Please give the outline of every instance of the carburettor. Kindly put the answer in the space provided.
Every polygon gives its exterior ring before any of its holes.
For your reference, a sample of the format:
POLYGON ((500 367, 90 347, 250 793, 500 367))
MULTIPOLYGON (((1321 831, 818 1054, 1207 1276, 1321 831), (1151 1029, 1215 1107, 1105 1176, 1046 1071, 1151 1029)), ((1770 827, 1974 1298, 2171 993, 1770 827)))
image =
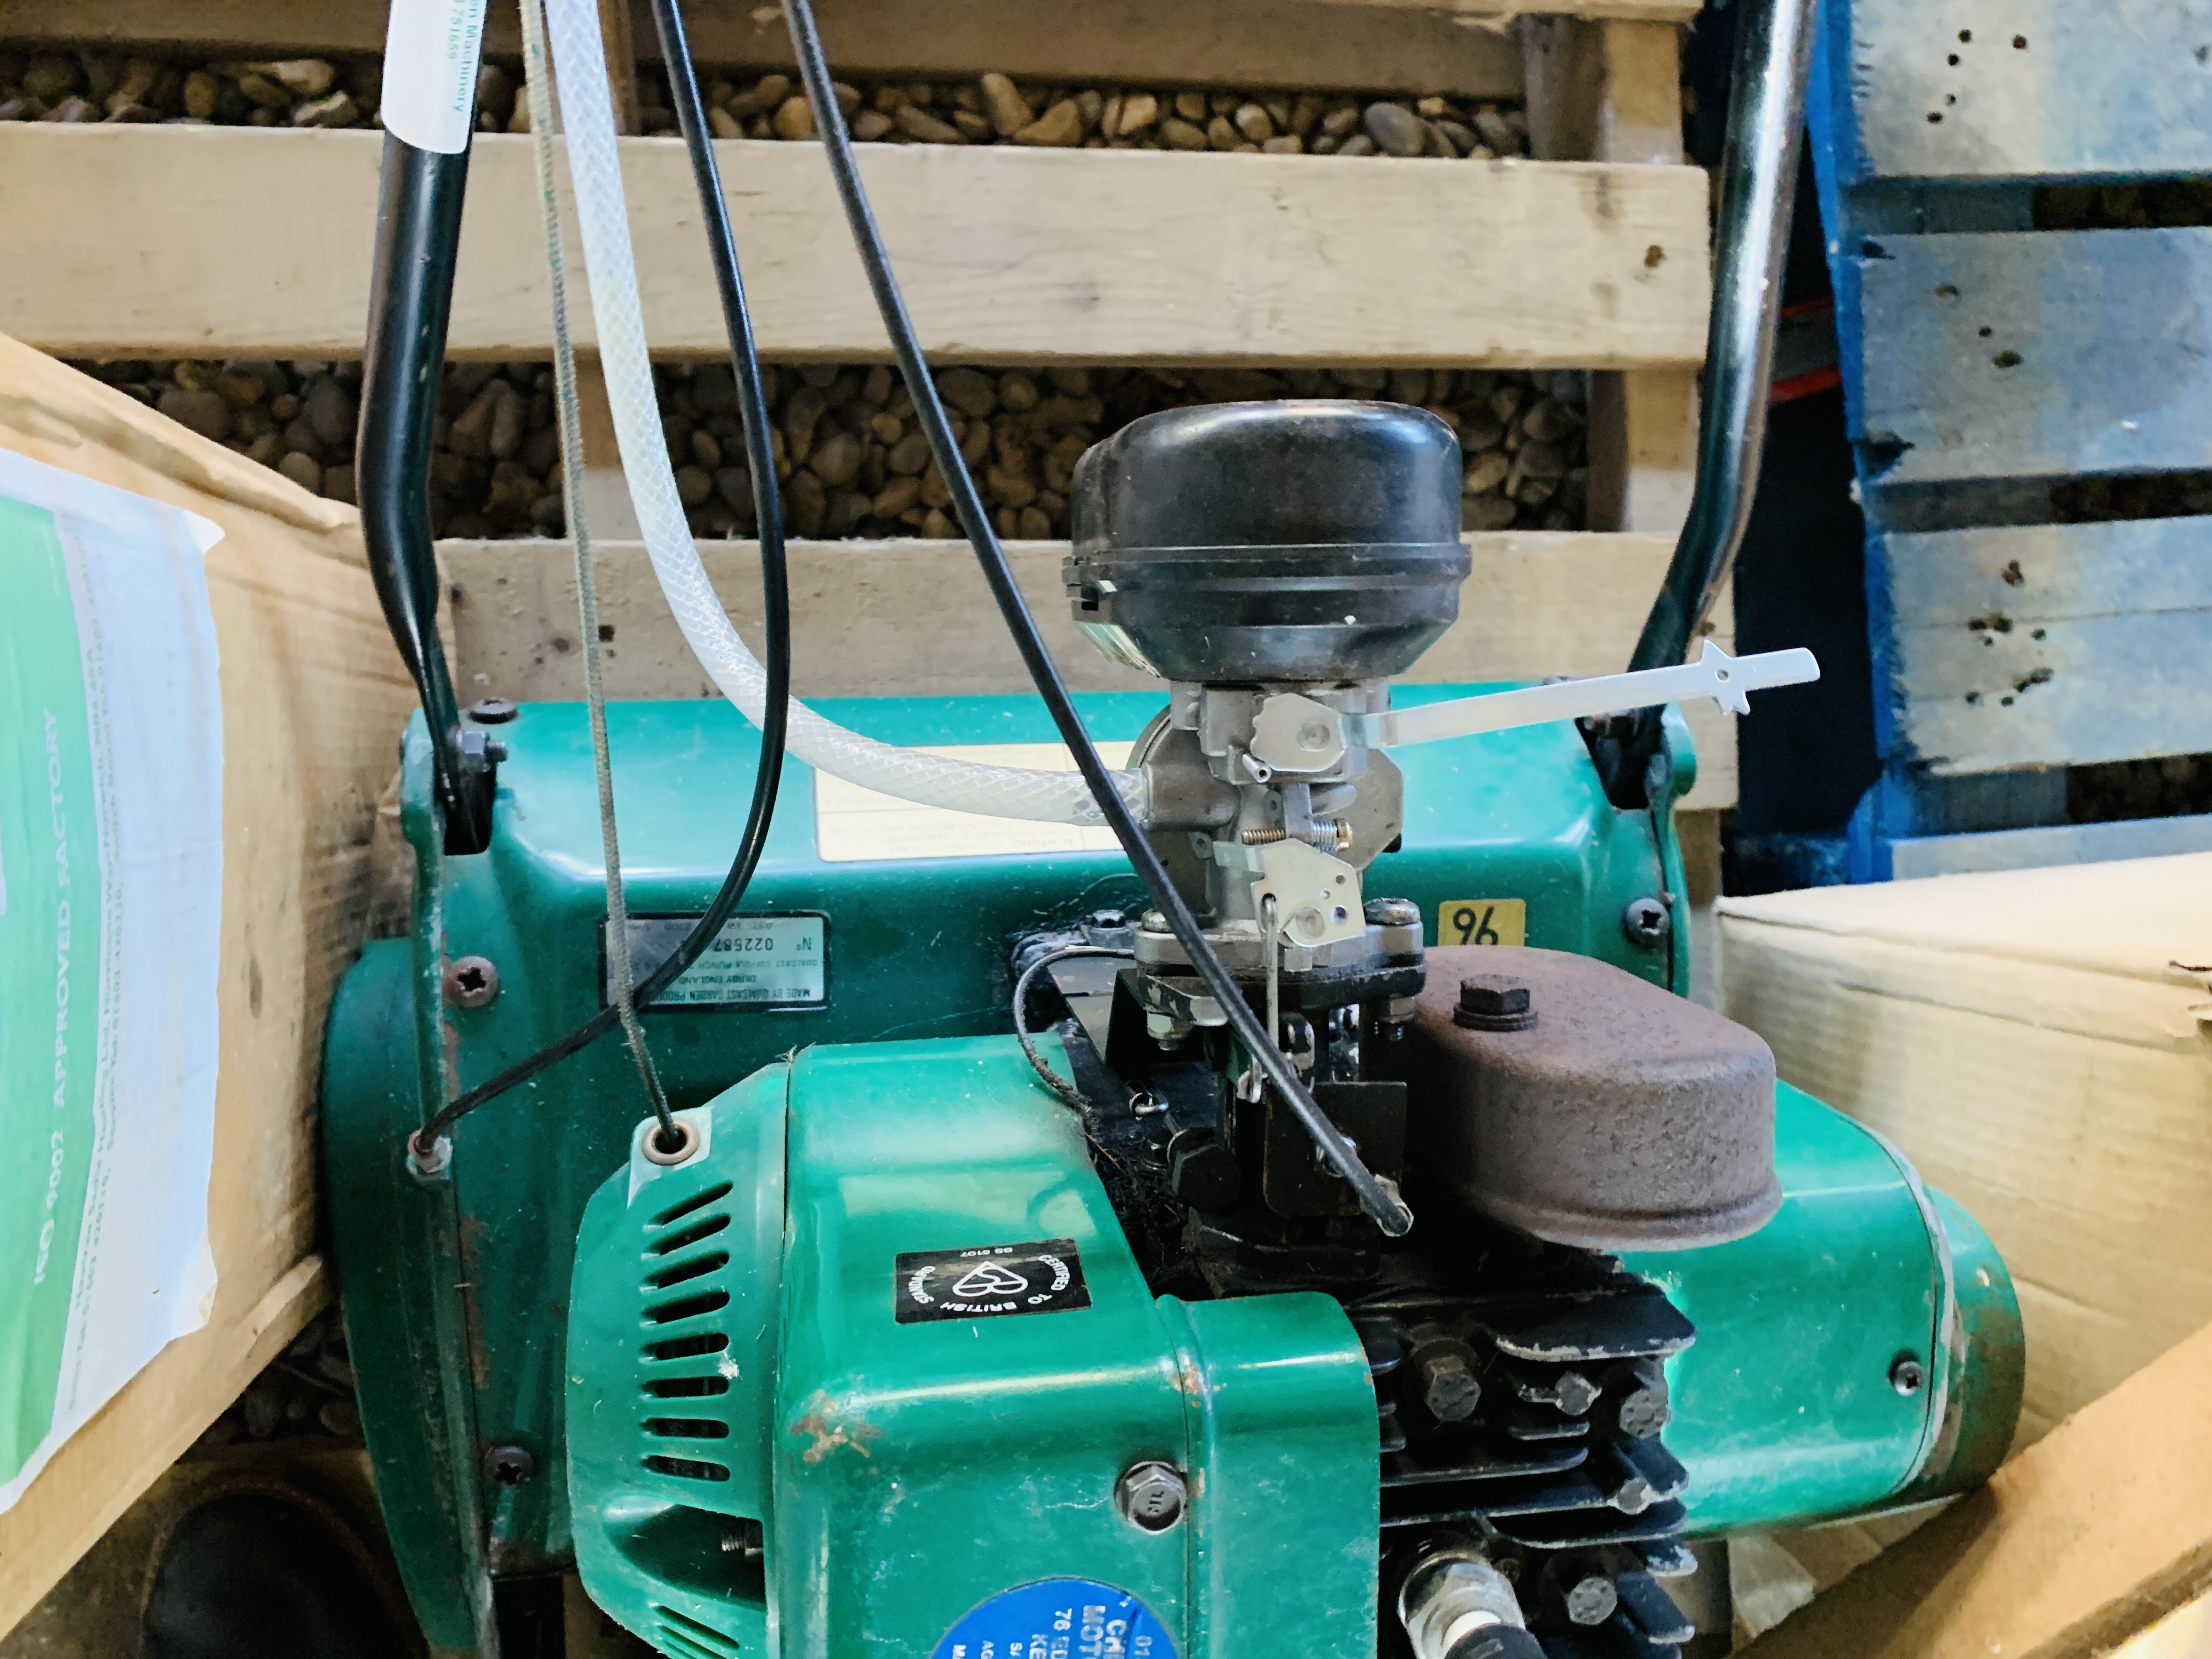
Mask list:
MULTIPOLYGON (((1389 678, 1403 672, 1455 622, 1470 557, 1458 534, 1458 441, 1437 416, 1395 404, 1291 400, 1175 410, 1140 420, 1085 453, 1074 477, 1075 541, 1065 573, 1079 627, 1109 656, 1169 680, 1171 705, 1139 738, 1131 760, 1146 776, 1151 836, 1216 949, 1240 977, 1268 980, 1273 1003, 1286 984, 1304 1014, 1378 1002, 1380 1017, 1404 1021, 1419 988, 1419 929, 1386 902, 1370 917, 1361 890, 1364 871, 1400 836, 1403 787, 1398 768, 1380 750, 1347 742, 1325 713, 1368 716, 1388 709, 1389 678)), ((1164 1040, 1204 1024, 1179 984, 1188 964, 1163 925, 1137 929, 1138 993, 1164 1040)))

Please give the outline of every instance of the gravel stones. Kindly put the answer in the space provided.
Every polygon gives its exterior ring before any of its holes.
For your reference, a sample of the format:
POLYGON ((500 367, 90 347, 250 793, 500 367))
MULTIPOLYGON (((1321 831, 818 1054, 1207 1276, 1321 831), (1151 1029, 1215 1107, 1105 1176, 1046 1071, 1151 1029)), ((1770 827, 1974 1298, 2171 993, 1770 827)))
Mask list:
POLYGON ((1369 106, 1363 115, 1366 131, 1379 149, 1390 155, 1404 157, 1420 156, 1429 147, 1430 129, 1420 118, 1400 105, 1379 101, 1369 106))
MULTIPOLYGON (((1032 83, 994 72, 957 81, 884 80, 836 84, 836 100, 855 139, 866 143, 1160 149, 1244 154, 1493 157, 1526 152, 1526 121, 1519 111, 1444 97, 1395 98, 1032 83)), ((250 61, 0 48, 0 119, 246 125, 301 131, 379 126, 382 62, 374 56, 250 61)), ((817 137, 808 101, 789 73, 709 77, 702 91, 715 137, 807 142, 817 137)), ((529 126, 519 65, 490 60, 478 72, 475 126, 481 132, 526 132, 529 126)), ((678 126, 662 70, 646 66, 639 77, 639 129, 647 137, 675 135, 678 126)))
MULTIPOLYGON (((1579 372, 1524 373, 1434 369, 1166 370, 1059 365, 1046 368, 943 368, 935 375, 959 445, 1002 535, 1025 539, 1066 536, 1073 467, 1085 447, 1142 415, 1191 404, 1290 397, 1384 398, 1428 409, 1454 428, 1464 450, 1462 520, 1468 530, 1580 529, 1584 514, 1587 377, 1579 372)), ((950 489, 932 458, 901 377, 884 366, 764 365, 774 461, 792 534, 803 537, 955 537, 950 489)), ((356 363, 176 361, 77 365, 208 437, 333 500, 353 501, 360 372, 356 363)), ((565 523, 558 436, 548 365, 451 363, 443 379, 429 477, 433 533, 455 538, 562 535, 565 523)), ((656 368, 665 439, 691 528, 701 537, 751 536, 757 504, 728 365, 656 368)))
POLYGON ((1080 106, 1073 100, 1063 100, 1052 105, 1042 117, 1014 135, 1014 143, 1037 147, 1078 147, 1085 137, 1085 124, 1080 106))
POLYGON ((1034 110, 1010 78, 998 73, 986 73, 979 79, 979 88, 985 112, 993 129, 1000 137, 1012 137, 1031 124, 1035 118, 1034 110))
MULTIPOLYGON (((1419 369, 1340 371, 1167 370, 1057 367, 1042 370, 955 366, 936 374, 958 444, 1002 535, 1029 539, 1066 536, 1073 466, 1086 447, 1140 415, 1193 404, 1296 396, 1384 398, 1425 406, 1455 428, 1468 453, 1462 515, 1468 529, 1578 528, 1583 520, 1585 376, 1578 373, 1528 374, 1419 369)), ((805 537, 956 537, 950 490, 916 425, 901 380, 882 367, 771 369, 767 387, 781 445, 776 460, 792 534, 805 537)), ((751 535, 754 500, 735 416, 722 408, 726 371, 713 367, 657 370, 671 452, 696 456, 702 440, 712 441, 723 459, 711 497, 687 503, 694 532, 705 537, 751 535)))

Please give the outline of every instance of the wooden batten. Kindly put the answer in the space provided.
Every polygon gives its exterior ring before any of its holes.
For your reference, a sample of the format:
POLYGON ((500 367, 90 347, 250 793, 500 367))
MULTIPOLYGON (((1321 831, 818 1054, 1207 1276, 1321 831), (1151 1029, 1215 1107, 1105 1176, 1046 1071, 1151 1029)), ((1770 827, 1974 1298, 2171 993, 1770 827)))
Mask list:
MULTIPOLYGON (((1521 58, 1508 26, 1524 0, 1188 0, 1170 8, 1136 0, 817 0, 817 10, 833 63, 845 74, 945 77, 994 70, 1029 79, 1461 94, 1512 100, 1521 94, 1521 58)), ((311 6, 276 0, 17 0, 8 13, 11 37, 270 54, 355 54, 381 51, 387 9, 379 0, 321 0, 311 6)), ((704 65, 774 69, 792 61, 778 7, 690 7, 693 54, 704 65)), ((1544 11, 1680 24, 1696 15, 1694 0, 1553 0, 1544 11)), ((486 22, 485 51, 497 57, 520 55, 519 26, 511 10, 495 8, 486 22)), ((644 58, 659 56, 648 3, 635 0, 631 30, 644 58)))
MULTIPOLYGON (((795 690, 805 697, 1026 693, 1031 685, 964 541, 796 542, 789 547, 795 690)), ((1409 682, 1467 682, 1617 672, 1624 667, 1672 550, 1668 538, 1504 532, 1468 537, 1474 569, 1462 594, 1459 622, 1406 677, 1409 682)), ((441 543, 462 693, 525 701, 577 699, 581 685, 572 559, 568 543, 507 540, 441 543)), ((614 698, 718 696, 679 635, 639 544, 595 544, 608 694, 614 698)), ((1077 690, 1146 690, 1161 683, 1109 662, 1081 637, 1069 617, 1060 574, 1064 543, 1013 542, 1008 554, 1067 683, 1077 690)), ((1736 793, 1733 717, 1703 702, 1687 710, 1700 763, 1698 781, 1685 807, 1692 811, 1732 805, 1736 793)), ((740 634, 761 649, 757 549, 753 543, 708 540, 699 544, 707 569, 740 634)), ((1733 617, 1723 611, 1717 636, 1729 643, 1733 617)))
MULTIPOLYGON (((927 349, 941 361, 1592 368, 1693 362, 1701 355, 1709 283, 1703 177, 1688 168, 920 146, 864 148, 861 166, 927 349)), ((40 250, 0 295, 0 326, 61 356, 356 356, 365 332, 381 136, 372 132, 13 124, 0 127, 0 244, 40 250)), ((720 149, 762 349, 770 357, 853 362, 888 358, 881 323, 815 146, 739 141, 720 149)), ((448 343, 453 356, 509 359, 546 356, 550 330, 529 140, 501 135, 477 139, 448 343)), ((650 341, 662 356, 720 357, 727 349, 683 145, 669 139, 623 140, 626 179, 650 341)), ((587 307, 574 314, 580 345, 593 338, 587 307)))

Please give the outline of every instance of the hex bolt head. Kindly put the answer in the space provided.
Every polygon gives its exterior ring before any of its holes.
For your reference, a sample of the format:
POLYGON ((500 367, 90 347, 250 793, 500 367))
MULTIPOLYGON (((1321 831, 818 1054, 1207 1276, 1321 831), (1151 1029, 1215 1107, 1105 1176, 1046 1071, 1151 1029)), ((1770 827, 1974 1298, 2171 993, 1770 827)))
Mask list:
POLYGON ((459 1007, 469 1009, 483 1008, 499 995, 500 980, 496 966, 486 957, 470 955, 453 960, 445 970, 443 986, 447 1000, 459 1007))
POLYGON ((1593 1626, 1605 1624, 1612 1617, 1618 1606, 1619 1597, 1614 1581, 1608 1576, 1591 1572, 1569 1587, 1563 1597, 1567 1618, 1577 1626, 1593 1626))
POLYGON ((1157 1533, 1171 1528, 1182 1517, 1188 1500, 1184 1477, 1171 1465, 1153 1460, 1133 1464, 1120 1478, 1115 1487, 1115 1504, 1126 1520, 1144 1531, 1157 1533))
POLYGON ((1910 1396, 1917 1393, 1925 1382, 1925 1369, 1921 1360, 1912 1354, 1902 1354, 1894 1360, 1889 1372, 1889 1379, 1892 1386, 1900 1395, 1910 1396))
POLYGON ((1622 920, 1623 931, 1632 942, 1644 949, 1656 949, 1666 942, 1671 933, 1672 920, 1668 908, 1660 898, 1647 896, 1635 899, 1626 907, 1622 920))
POLYGON ((1533 1008, 1530 989, 1526 984, 1508 975, 1473 975, 1462 980, 1460 999, 1454 1013, 1454 1024, 1468 1029, 1498 1031, 1515 1031, 1531 1028, 1537 1024, 1537 1012, 1533 1008))
POLYGON ((1569 1370, 1561 1373, 1553 1382, 1553 1396, 1559 1409, 1569 1416, 1579 1417, 1587 1413, 1601 1395, 1600 1389, 1579 1371, 1569 1370))
POLYGON ((535 1458, 526 1449, 518 1445, 507 1444, 492 1447, 485 1455, 483 1462, 484 1477, 491 1485, 513 1489, 526 1483, 535 1475, 535 1458))
POLYGON ((1423 1404, 1439 1422, 1462 1422, 1473 1416, 1480 1399, 1481 1387, 1464 1354, 1455 1349, 1448 1348, 1423 1354, 1418 1364, 1418 1380, 1423 1404))
POLYGON ((1662 1431, 1671 1419, 1670 1395, 1663 1370, 1656 1360, 1644 1359, 1632 1363, 1613 1410, 1614 1422, 1621 1433, 1633 1438, 1647 1438, 1662 1431))

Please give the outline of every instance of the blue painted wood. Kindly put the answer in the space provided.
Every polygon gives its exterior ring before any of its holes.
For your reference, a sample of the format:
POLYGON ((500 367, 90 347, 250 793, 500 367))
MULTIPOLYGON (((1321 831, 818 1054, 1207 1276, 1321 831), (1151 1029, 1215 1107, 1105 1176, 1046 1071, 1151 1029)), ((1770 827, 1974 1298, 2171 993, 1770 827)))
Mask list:
POLYGON ((1907 513, 2013 512, 2051 479, 2212 468, 2212 230, 2033 233, 2030 185, 2212 172, 2212 0, 1829 0, 1816 46, 1808 118, 1834 288, 1848 416, 1872 524, 1866 559, 1875 743, 1886 770, 1863 799, 1845 838, 1854 881, 1980 856, 1954 832, 1989 832, 1993 848, 2080 848, 2121 843, 2120 827, 2084 838, 2063 824, 2067 765, 2212 750, 2212 699, 2197 689, 2202 665, 2212 661, 2212 520, 1899 534, 1907 513))
POLYGON ((2024 632, 2037 623, 2098 617, 2212 609, 2212 516, 1977 529, 1881 536, 1890 605, 1898 629, 1988 623, 1989 632, 2024 632))
POLYGON ((1877 179, 1967 179, 2099 176, 2112 178, 2212 172, 2212 0, 1832 0, 1826 21, 1846 114, 1836 160, 1847 185, 1877 179))
POLYGON ((1869 473, 1876 485, 2169 471, 2212 467, 2212 228, 1882 238, 1856 257, 1862 313, 1852 365, 1862 386, 1856 438, 1874 446, 1904 446, 1894 461, 1869 473))

